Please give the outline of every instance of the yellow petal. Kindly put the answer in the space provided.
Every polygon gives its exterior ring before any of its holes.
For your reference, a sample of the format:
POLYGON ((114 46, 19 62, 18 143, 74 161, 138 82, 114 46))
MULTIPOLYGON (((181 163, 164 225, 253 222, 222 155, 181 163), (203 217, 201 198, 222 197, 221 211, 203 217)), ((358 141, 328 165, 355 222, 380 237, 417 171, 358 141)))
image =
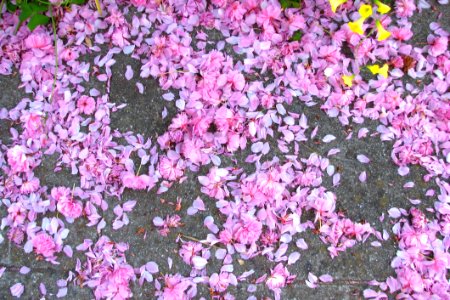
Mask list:
POLYGON ((363 6, 362 4, 358 11, 362 18, 366 19, 371 16, 373 12, 372 7, 371 5, 365 4, 363 6))
POLYGON ((389 67, 387 63, 386 62, 383 66, 383 67, 380 68, 378 73, 382 76, 386 78, 388 77, 388 75, 389 67))
POLYGON ((335 13, 338 7, 343 4, 347 2, 349 0, 329 0, 329 2, 331 6, 332 11, 335 13))
POLYGON ((381 14, 385 14, 389 12, 391 10, 390 6, 387 5, 378 0, 375 0, 375 3, 378 7, 377 11, 381 14))
POLYGON ((377 65, 368 65, 367 67, 371 72, 371 73, 375 75, 379 73, 380 71, 380 69, 379 65, 375 64, 377 65))
POLYGON ((348 24, 349 28, 351 31, 359 34, 362 35, 364 34, 364 30, 363 30, 362 26, 364 22, 364 18, 362 16, 361 18, 354 22, 349 22, 348 24))
POLYGON ((383 26, 379 20, 377 20, 376 23, 376 27, 378 32, 378 36, 377 40, 380 41, 386 40, 386 39, 390 37, 391 33, 389 31, 385 30, 383 26))
POLYGON ((344 75, 343 74, 342 79, 345 85, 349 86, 347 87, 352 87, 353 83, 353 79, 355 78, 355 75, 344 75))

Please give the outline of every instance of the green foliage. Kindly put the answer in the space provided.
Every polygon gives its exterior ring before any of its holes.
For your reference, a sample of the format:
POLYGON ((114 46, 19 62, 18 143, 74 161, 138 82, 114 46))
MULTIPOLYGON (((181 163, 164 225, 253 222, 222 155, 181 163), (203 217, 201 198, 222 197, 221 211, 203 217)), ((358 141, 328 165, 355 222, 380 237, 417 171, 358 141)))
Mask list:
POLYGON ((3 5, 7 4, 6 5, 7 12, 14 13, 19 10, 19 22, 17 25, 16 32, 24 22, 28 21, 27 25, 30 30, 34 30, 37 26, 42 25, 46 25, 50 23, 51 19, 48 15, 48 12, 55 6, 70 6, 71 4, 75 4, 79 5, 84 4, 87 0, 64 0, 58 4, 53 4, 49 2, 49 0, 2 0, 0 7, 0 14, 2 11, 3 5))
POLYGON ((291 8, 300 8, 300 4, 301 0, 280 0, 281 7, 284 9, 291 8))
POLYGON ((300 41, 303 35, 303 32, 300 30, 296 30, 298 31, 295 31, 290 39, 290 41, 300 41))

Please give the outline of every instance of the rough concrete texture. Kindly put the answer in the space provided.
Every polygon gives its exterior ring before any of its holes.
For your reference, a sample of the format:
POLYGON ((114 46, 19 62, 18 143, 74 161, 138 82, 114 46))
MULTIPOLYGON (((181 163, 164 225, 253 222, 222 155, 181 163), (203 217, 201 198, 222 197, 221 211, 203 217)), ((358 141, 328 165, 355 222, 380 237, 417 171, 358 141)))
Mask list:
MULTIPOLYGON (((307 157, 312 151, 325 155, 330 148, 340 148, 342 152, 330 159, 342 174, 341 184, 333 188, 330 177, 325 177, 325 185, 338 196, 338 208, 355 220, 366 220, 379 230, 392 228, 388 220, 379 222, 379 216, 391 207, 410 207, 409 199, 422 199, 422 207, 432 207, 433 200, 424 196, 426 190, 432 186, 422 180, 423 170, 414 166, 407 177, 397 176, 397 168, 390 159, 391 143, 382 143, 377 135, 371 136, 375 131, 377 123, 366 121, 363 125, 354 124, 344 129, 336 119, 330 119, 316 107, 306 107, 301 104, 294 104, 288 110, 307 114, 310 127, 320 126, 317 141, 312 141, 301 147, 301 157, 307 157), (363 139, 344 139, 351 129, 356 135, 360 127, 370 128, 369 136, 363 139), (333 134, 338 138, 330 144, 316 143, 327 134, 333 134), (356 161, 357 154, 366 154, 371 160, 372 164, 364 165, 356 161), (367 183, 359 183, 358 176, 364 170, 368 176, 367 183), (408 181, 414 181, 417 185, 409 190, 402 187, 408 181)), ((111 225, 114 216, 111 208, 105 213, 108 224, 103 233, 115 241, 124 241, 131 245, 127 254, 128 262, 137 268, 149 261, 158 262, 161 273, 181 273, 188 276, 190 268, 184 264, 178 256, 178 246, 175 240, 179 233, 199 239, 206 237, 207 230, 203 225, 204 217, 211 215, 216 219, 221 219, 213 200, 200 193, 200 186, 197 179, 198 174, 188 173, 188 179, 180 184, 176 184, 165 194, 125 191, 122 200, 109 199, 110 208, 122 201, 134 199, 139 201, 130 216, 131 224, 117 231, 112 230, 111 225), (168 237, 161 237, 151 222, 154 217, 174 214, 173 207, 166 202, 174 202, 178 196, 182 198, 182 208, 179 213, 185 226, 172 231, 168 237), (197 196, 201 196, 207 206, 207 211, 191 216, 186 215, 186 210, 197 196), (169 270, 167 260, 170 256, 173 260, 173 267, 169 270), (146 239, 141 233, 146 230, 146 239)), ((330 258, 326 246, 312 232, 293 237, 305 239, 310 248, 301 252, 301 259, 289 268, 290 272, 297 275, 297 280, 290 286, 284 289, 282 295, 283 299, 360 299, 367 281, 374 279, 382 281, 394 273, 389 264, 396 250, 395 244, 391 239, 378 248, 372 247, 369 243, 359 244, 334 259, 330 258), (317 275, 328 273, 334 277, 334 283, 320 285, 317 289, 310 289, 304 283, 309 271, 317 275)), ((134 131, 152 139, 164 132, 176 110, 173 103, 162 100, 163 91, 154 79, 139 79, 139 62, 129 57, 118 55, 113 70, 110 99, 116 103, 127 103, 126 107, 112 115, 111 128, 123 131, 134 131), (136 76, 128 82, 123 75, 127 65, 132 66, 136 76), (136 88, 136 81, 141 81, 146 89, 141 95, 136 88), (164 106, 168 109, 168 117, 162 120, 161 116, 164 106)), ((20 249, 5 240, 0 246, 0 267, 4 266, 8 269, 0 280, 0 299, 10 299, 9 287, 17 282, 22 282, 26 288, 22 299, 38 299, 38 284, 44 281, 48 290, 48 299, 56 298, 56 280, 67 277, 68 272, 74 268, 75 260, 60 255, 60 265, 52 265, 44 261, 38 261, 34 255, 27 255, 20 249), (32 269, 27 275, 22 275, 17 271, 24 265, 32 269)), ((48 188, 60 185, 71 186, 80 180, 65 169, 58 173, 54 172, 56 157, 52 156, 44 159, 36 174, 48 188)), ((26 95, 18 88, 21 80, 16 76, 0 77, 0 107, 12 108, 26 95)), ((67 242, 74 247, 87 238, 97 240, 96 229, 87 227, 84 219, 67 226, 71 231, 67 242)), ((424 43, 429 29, 429 22, 435 19, 439 12, 431 10, 416 16, 413 29, 415 34, 414 43, 424 43)), ((265 259, 260 257, 235 265, 236 274, 253 269, 259 274, 267 273, 273 265, 265 259)), ((67 299, 90 299, 94 296, 89 289, 70 285, 67 299)), ((153 285, 148 284, 143 287, 133 286, 135 299, 153 299, 153 285)), ((237 153, 233 157, 221 158, 226 167, 243 161, 248 153, 237 153)), ((3 143, 8 143, 10 124, 0 120, 0 137, 3 143)), ((238 299, 246 299, 248 283, 229 290, 238 299)), ((262 159, 268 160, 279 153, 276 144, 276 140, 271 140, 271 152, 262 159)), ((260 300, 273 294, 259 285, 256 295, 260 300)), ((219 262, 213 260, 207 271, 211 273, 220 269, 219 262)), ((199 295, 209 299, 209 291, 201 286, 199 295)), ((89 87, 105 90, 100 83, 91 82, 89 87)), ((83 253, 74 252, 74 257, 83 260, 83 253)), ((245 166, 247 172, 252 172, 252 166, 245 166)), ((205 173, 208 168, 202 168, 199 173, 205 173)), ((4 215, 3 207, 0 207, 0 215, 4 215)), ((444 13, 449 16, 448 8, 444 13)))

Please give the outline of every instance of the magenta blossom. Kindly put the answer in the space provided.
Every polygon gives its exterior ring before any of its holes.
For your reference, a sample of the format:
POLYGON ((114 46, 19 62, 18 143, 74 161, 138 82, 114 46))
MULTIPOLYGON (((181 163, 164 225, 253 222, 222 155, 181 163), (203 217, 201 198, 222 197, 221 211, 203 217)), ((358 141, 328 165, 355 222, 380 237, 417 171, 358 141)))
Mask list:
POLYGON ((68 218, 73 219, 79 218, 82 215, 83 209, 82 205, 80 201, 76 201, 72 199, 64 199, 66 200, 58 201, 57 206, 57 210, 63 215, 68 218))
POLYGON ((7 157, 8 163, 14 173, 22 172, 26 172, 30 170, 30 162, 26 154, 26 149, 25 147, 20 145, 16 145, 8 150, 7 153, 7 157))
POLYGON ((271 275, 267 278, 266 283, 267 287, 272 290, 275 294, 275 298, 278 299, 280 298, 280 289, 290 283, 295 279, 295 276, 290 274, 286 267, 283 266, 281 262, 271 271, 271 275))
POLYGON ((171 275, 165 275, 164 280, 165 285, 164 289, 162 293, 162 297, 159 298, 162 300, 186 300, 192 298, 188 294, 188 289, 196 285, 187 278, 183 278, 180 274, 169 276, 171 275))
POLYGON ((55 242, 51 236, 44 232, 40 232, 42 233, 39 233, 35 236, 34 237, 32 241, 33 246, 36 253, 42 255, 46 258, 50 258, 54 256, 55 252, 57 251, 57 247, 55 242))
POLYGON ((94 98, 84 95, 82 95, 77 102, 77 106, 80 111, 85 114, 89 115, 93 113, 95 111, 96 103, 94 99, 94 98))

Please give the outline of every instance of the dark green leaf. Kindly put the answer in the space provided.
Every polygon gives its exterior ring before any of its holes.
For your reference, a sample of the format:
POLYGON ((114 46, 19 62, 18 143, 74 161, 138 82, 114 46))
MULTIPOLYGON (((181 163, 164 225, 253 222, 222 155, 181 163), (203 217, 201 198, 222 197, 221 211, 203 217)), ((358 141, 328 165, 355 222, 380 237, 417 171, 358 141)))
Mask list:
POLYGON ((27 3, 23 3, 21 7, 21 12, 19 16, 19 20, 20 22, 19 24, 26 20, 27 19, 31 16, 33 12, 31 8, 27 3))
POLYGON ((300 0, 280 0, 281 7, 285 9, 290 8, 299 8, 300 6, 300 0))
POLYGON ((50 18, 46 16, 37 14, 32 16, 28 24, 28 27, 31 31, 35 29, 37 26, 42 25, 48 24, 50 20, 50 18))
POLYGON ((300 41, 301 37, 302 39, 303 33, 301 30, 297 30, 297 32, 296 30, 290 39, 290 41, 300 41))
POLYGON ((29 4, 32 11, 38 13, 44 12, 48 10, 49 6, 44 4, 41 4, 31 3, 29 4))
POLYGON ((82 4, 86 3, 86 0, 70 0, 69 3, 70 4, 82 5, 82 4))
POLYGON ((8 11, 12 13, 16 11, 17 10, 17 6, 8 1, 7 0, 6 6, 8 11))

